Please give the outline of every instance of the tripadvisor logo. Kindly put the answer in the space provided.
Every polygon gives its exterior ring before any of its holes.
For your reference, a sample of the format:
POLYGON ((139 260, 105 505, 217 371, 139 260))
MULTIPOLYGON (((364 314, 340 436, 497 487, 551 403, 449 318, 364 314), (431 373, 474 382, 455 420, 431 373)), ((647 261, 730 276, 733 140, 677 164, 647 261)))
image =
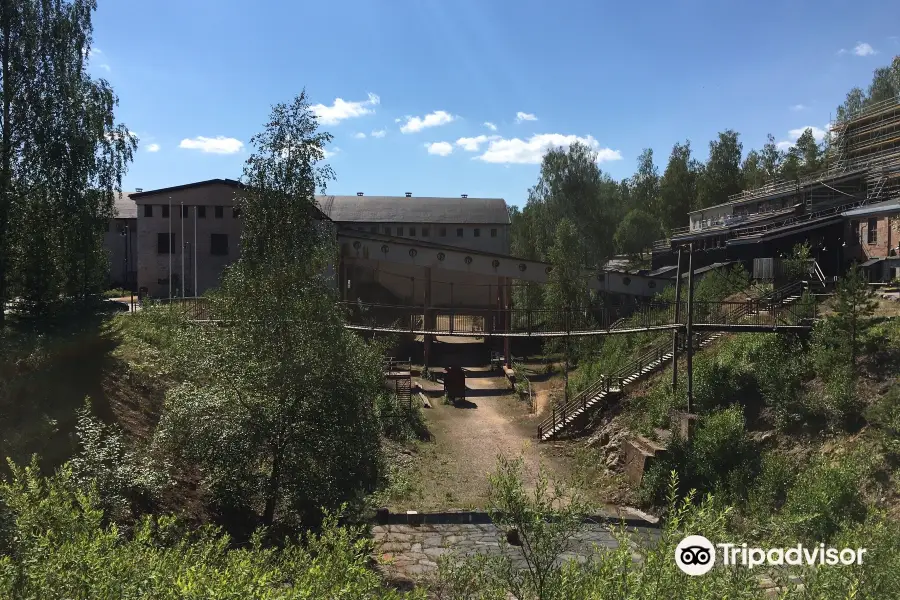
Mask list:
POLYGON ((692 535, 683 539, 675 548, 675 562, 684 573, 693 576, 703 575, 710 571, 716 563, 717 548, 721 564, 727 566, 741 565, 751 569, 759 566, 798 565, 861 565, 866 548, 851 548, 837 549, 820 544, 811 548, 805 547, 801 544, 788 548, 772 548, 768 549, 749 547, 746 543, 742 544, 724 543, 714 544, 704 536, 692 535))

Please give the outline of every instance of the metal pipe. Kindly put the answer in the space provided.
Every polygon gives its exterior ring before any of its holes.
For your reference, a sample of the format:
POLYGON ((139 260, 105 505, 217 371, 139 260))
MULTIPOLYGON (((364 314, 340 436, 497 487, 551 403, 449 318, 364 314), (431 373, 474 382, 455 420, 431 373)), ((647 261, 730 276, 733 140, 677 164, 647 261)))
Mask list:
MULTIPOLYGON (((681 276, 682 250, 679 246, 678 253, 676 275, 675 308, 675 318, 674 320, 676 324, 680 322, 681 276)), ((676 393, 678 380, 678 368, 677 368, 678 354, 679 332, 676 328, 673 332, 672 361, 672 388, 673 394, 676 393)))

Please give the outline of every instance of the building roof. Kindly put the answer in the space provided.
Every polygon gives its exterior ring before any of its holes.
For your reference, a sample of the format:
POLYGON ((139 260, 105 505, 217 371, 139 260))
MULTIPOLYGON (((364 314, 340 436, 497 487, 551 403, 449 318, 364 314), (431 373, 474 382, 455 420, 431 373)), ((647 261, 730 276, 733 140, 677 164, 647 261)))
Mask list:
POLYGON ((316 196, 320 207, 334 222, 409 223, 480 224, 492 224, 505 225, 509 224, 509 216, 505 200, 497 198, 424 197, 370 196, 327 196, 316 196))
POLYGON ((137 207, 135 202, 131 199, 132 193, 122 192, 117 194, 116 198, 114 200, 114 210, 115 218, 126 219, 137 219, 137 207))
POLYGON ((871 217, 892 215, 896 214, 900 214, 900 199, 895 199, 871 204, 847 211, 843 212, 842 216, 849 218, 871 217))
POLYGON ((214 184, 223 184, 238 188, 243 185, 238 181, 229 179, 213 179, 208 180, 152 190, 136 192, 131 194, 132 199, 139 199, 148 196, 177 191, 214 184))

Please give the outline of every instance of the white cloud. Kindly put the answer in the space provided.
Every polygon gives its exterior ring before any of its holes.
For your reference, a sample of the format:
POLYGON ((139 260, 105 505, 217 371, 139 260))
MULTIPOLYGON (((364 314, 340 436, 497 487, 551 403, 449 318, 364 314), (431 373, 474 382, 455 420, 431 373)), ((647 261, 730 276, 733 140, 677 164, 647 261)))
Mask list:
POLYGON ((366 134, 362 132, 356 132, 353 137, 357 139, 364 139, 366 138, 366 134))
POLYGON ((438 110, 426 115, 422 118, 418 117, 406 117, 406 121, 400 128, 402 133, 415 133, 427 128, 444 125, 456 120, 454 116, 442 110, 438 110))
POLYGON ((536 121, 537 117, 533 114, 523 112, 519 111, 516 116, 516 123, 520 123, 524 121, 536 121))
POLYGON ((150 143, 145 149, 149 152, 158 152, 161 148, 159 144, 155 143, 150 143))
POLYGON ((104 64, 99 64, 98 66, 107 72, 109 72, 111 71, 111 67, 107 64, 103 63, 104 64))
POLYGON ((607 148, 600 148, 599 143, 591 136, 583 137, 554 133, 535 135, 527 140, 522 140, 518 138, 493 140, 485 152, 476 158, 485 162, 512 164, 539 164, 547 151, 554 148, 562 147, 566 148, 576 142, 585 144, 597 153, 597 163, 622 159, 620 151, 607 148))
POLYGON ((330 151, 326 149, 323 149, 324 158, 326 159, 330 158, 334 156, 340 152, 340 148, 339 147, 335 147, 333 151, 330 151))
POLYGON ((443 141, 439 142, 435 142, 430 144, 424 144, 429 154, 437 155, 442 156, 446 156, 452 153, 453 149, 452 145, 448 142, 443 141))
POLYGON ((466 137, 460 138, 456 141, 456 145, 462 147, 465 151, 475 152, 479 150, 480 145, 486 142, 501 139, 501 137, 496 135, 488 136, 484 135, 480 135, 476 137, 466 137))
POLYGON ((807 108, 804 104, 800 103, 802 104, 796 104, 791 106, 790 109, 791 110, 796 112, 804 110, 807 108))
POLYGON ((225 154, 233 154, 239 152, 243 147, 244 143, 235 138, 220 136, 213 138, 202 136, 184 139, 179 143, 179 148, 194 150, 199 150, 204 153, 225 154))
POLYGON ((847 53, 847 50, 843 48, 841 49, 839 49, 836 54, 839 56, 843 55, 847 53))
POLYGON ((811 129, 813 136, 816 141, 820 142, 824 139, 826 135, 826 131, 817 127, 813 126, 807 126, 799 128, 790 130, 788 133, 791 140, 795 141, 803 134, 806 129, 811 129))
POLYGON ((872 55, 878 52, 869 44, 864 42, 858 42, 858 44, 854 47, 853 51, 855 55, 860 56, 867 56, 872 55))
POLYGON ((383 130, 374 130, 371 132, 371 136, 377 138, 381 138, 385 137, 386 133, 386 130, 382 129, 383 130))
POLYGON ((372 107, 380 104, 380 98, 376 94, 368 93, 368 100, 347 102, 341 98, 336 98, 331 106, 327 106, 323 104, 312 105, 310 109, 318 118, 321 124, 334 125, 346 119, 359 117, 374 113, 372 107))
POLYGON ((483 125, 492 131, 497 131, 497 127, 494 123, 490 122, 484 122, 483 125))
POLYGON ((786 151, 790 149, 791 148, 793 144, 791 142, 787 141, 781 141, 777 143, 776 144, 776 148, 782 151, 786 151))

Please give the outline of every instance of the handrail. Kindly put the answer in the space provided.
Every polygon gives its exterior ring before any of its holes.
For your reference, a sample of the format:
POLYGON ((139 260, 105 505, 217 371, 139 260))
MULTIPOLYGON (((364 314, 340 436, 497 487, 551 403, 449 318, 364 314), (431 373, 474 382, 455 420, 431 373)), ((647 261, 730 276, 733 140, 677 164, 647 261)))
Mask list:
POLYGON ((813 213, 808 213, 772 223, 733 230, 728 237, 735 238, 747 237, 783 227, 809 221, 831 215, 840 213, 865 204, 868 201, 864 199, 846 204, 832 207, 813 213))
MULTIPOLYGON (((661 361, 663 356, 671 350, 672 342, 667 340, 640 354, 640 356, 608 375, 600 375, 598 379, 559 407, 554 405, 550 414, 538 425, 538 437, 542 440, 545 433, 553 431, 559 423, 565 424, 568 416, 575 414, 579 408, 587 409, 587 402, 603 391, 610 392, 612 382, 620 383, 629 376, 642 374, 643 369, 657 360, 661 361)), ((804 282, 798 281, 746 302, 735 303, 734 308, 723 315, 725 322, 737 323, 751 312, 754 305, 758 307, 760 303, 768 301, 770 305, 779 304, 793 292, 804 287, 804 282)), ((696 343, 700 344, 715 335, 715 331, 704 331, 697 334, 696 343)))

